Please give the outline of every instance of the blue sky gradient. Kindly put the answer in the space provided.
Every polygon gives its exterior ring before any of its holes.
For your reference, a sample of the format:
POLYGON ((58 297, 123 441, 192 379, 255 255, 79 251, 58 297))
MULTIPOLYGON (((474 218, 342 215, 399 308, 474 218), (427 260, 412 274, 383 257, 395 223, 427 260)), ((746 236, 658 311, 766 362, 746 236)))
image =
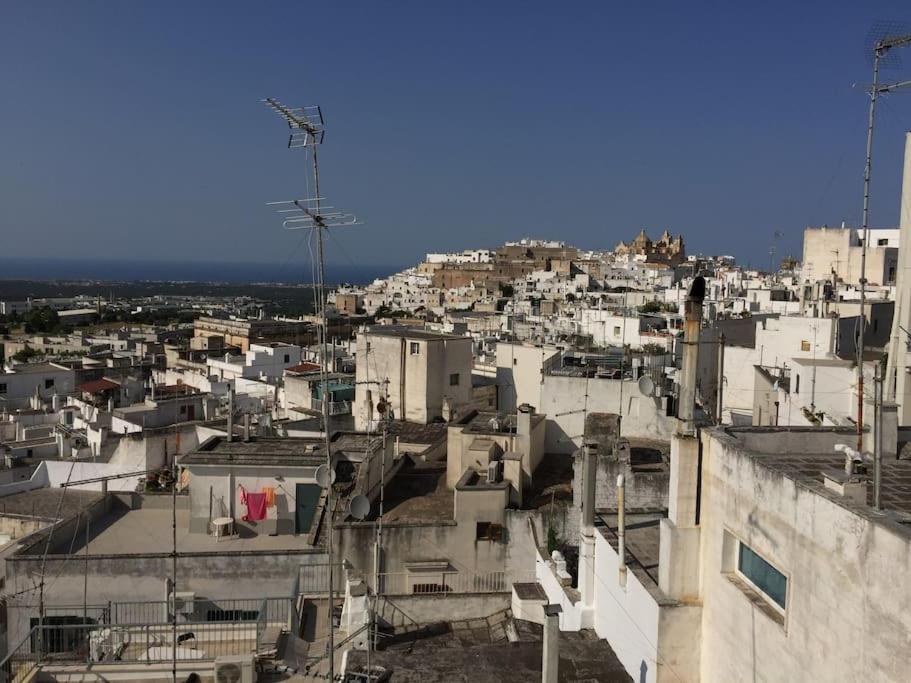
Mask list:
MULTIPOLYGON (((732 253, 742 261, 765 266, 774 230, 783 232, 778 252, 799 254, 804 225, 860 221, 867 99, 859 87, 871 79, 863 48, 870 25, 883 20, 911 21, 908 2, 627 3, 437 2, 242 3, 216 2, 79 2, 5 2, 0 32, 0 104, 0 254, 5 257, 54 257, 286 263, 310 258, 299 234, 285 232, 265 202, 301 195, 303 157, 286 149, 286 128, 259 101, 269 95, 291 104, 322 104, 328 133, 321 151, 324 195, 363 218, 365 225, 338 231, 328 246, 329 260, 342 263, 398 264, 416 262, 424 252, 488 246, 525 236, 549 237, 592 248, 610 247, 640 230, 683 232, 690 252, 732 253)), ((893 227, 897 220, 903 132, 911 127, 910 92, 885 97, 877 131, 872 208, 874 226, 893 227)), ((883 72, 886 80, 911 79, 910 48, 903 69, 883 72)))

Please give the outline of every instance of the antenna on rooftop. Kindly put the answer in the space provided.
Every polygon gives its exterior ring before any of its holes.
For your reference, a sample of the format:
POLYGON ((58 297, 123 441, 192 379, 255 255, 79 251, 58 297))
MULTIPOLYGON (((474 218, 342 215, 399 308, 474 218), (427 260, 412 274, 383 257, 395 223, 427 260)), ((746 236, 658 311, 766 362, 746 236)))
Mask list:
POLYGON ((879 83, 879 67, 896 67, 901 64, 900 55, 895 52, 896 48, 911 46, 911 34, 901 25, 895 22, 880 22, 872 27, 867 37, 865 52, 872 61, 873 77, 872 84, 868 90, 870 100, 867 132, 862 219, 862 238, 860 292, 860 305, 858 321, 857 362, 857 449, 861 451, 863 439, 864 374, 866 279, 866 258, 869 239, 869 205, 873 142, 877 96, 911 85, 911 80, 885 85, 879 83))
MULTIPOLYGON (((314 303, 320 322, 318 329, 319 338, 323 428, 325 437, 327 479, 325 508, 329 573, 328 618, 329 633, 328 650, 329 680, 335 680, 334 661, 335 644, 334 638, 333 492, 331 483, 334 476, 331 450, 329 376, 328 329, 326 312, 324 243, 326 231, 330 228, 353 225, 358 222, 353 215, 322 204, 324 199, 321 195, 317 149, 325 137, 324 118, 320 106, 289 107, 273 98, 266 98, 263 102, 286 122, 290 130, 288 149, 302 149, 311 155, 312 194, 300 199, 271 203, 283 217, 283 226, 287 229, 308 229, 315 233, 317 246, 314 303)), ((305 187, 309 190, 309 174, 305 179, 305 187)))

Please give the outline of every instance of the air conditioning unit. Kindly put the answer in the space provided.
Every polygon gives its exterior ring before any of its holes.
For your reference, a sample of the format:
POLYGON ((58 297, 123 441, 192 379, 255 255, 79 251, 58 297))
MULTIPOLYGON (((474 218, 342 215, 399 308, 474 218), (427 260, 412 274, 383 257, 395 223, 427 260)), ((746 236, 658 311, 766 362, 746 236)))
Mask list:
POLYGON ((492 460, 488 464, 488 470, 487 479, 488 483, 498 483, 500 480, 500 461, 492 460))
POLYGON ((238 656, 225 656, 216 658, 214 665, 214 679, 215 683, 254 683, 255 679, 254 674, 254 663, 252 655, 240 655, 238 656))
POLYGON ((169 606, 170 612, 187 616, 192 616, 194 612, 195 592, 177 592, 169 594, 169 606))

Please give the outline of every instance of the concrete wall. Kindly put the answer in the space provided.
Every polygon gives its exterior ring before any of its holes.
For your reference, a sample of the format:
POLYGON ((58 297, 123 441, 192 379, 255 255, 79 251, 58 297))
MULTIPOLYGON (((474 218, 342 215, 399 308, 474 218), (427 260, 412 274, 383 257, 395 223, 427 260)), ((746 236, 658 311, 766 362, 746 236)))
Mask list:
MULTIPOLYGON (((846 507, 827 494, 799 485, 746 454, 744 445, 714 430, 703 434, 702 521, 701 563, 703 608, 701 680, 740 680, 750 671, 755 680, 857 680, 902 681, 908 678, 911 625, 911 545, 907 531, 893 528, 846 507), (784 623, 774 620, 731 580, 723 559, 725 534, 743 541, 789 578, 784 623)), ((759 432, 749 438, 763 442, 764 452, 821 452, 831 445, 812 441, 813 432, 782 434, 759 432)), ((828 432, 830 442, 838 442, 839 432, 828 432)))
POLYGON ((546 375, 542 387, 542 405, 539 411, 548 416, 544 447, 545 453, 560 453, 571 454, 581 446, 585 415, 594 412, 622 413, 622 435, 628 437, 643 437, 668 440, 676 428, 676 420, 666 416, 663 400, 644 396, 639 392, 636 382, 628 381, 546 375), (622 410, 621 405, 621 383, 622 387, 622 410))
POLYGON ((194 533, 207 533, 210 519, 210 501, 212 518, 221 517, 233 517, 237 527, 256 534, 268 533, 295 534, 295 505, 294 500, 296 484, 315 484, 316 467, 243 467, 190 465, 190 531, 194 533), (267 486, 275 488, 275 506, 267 509, 267 519, 255 522, 246 522, 241 519, 246 513, 246 507, 241 501, 241 485, 247 492, 257 493, 267 486), (282 482, 275 480, 277 475, 284 477, 282 482))
MULTIPOLYGON (((534 544, 529 523, 542 526, 536 511, 507 510, 503 515, 504 533, 502 542, 477 540, 475 521, 458 524, 454 521, 430 523, 391 522, 383 525, 383 571, 393 573, 406 571, 406 563, 420 561, 447 560, 453 571, 469 574, 503 571, 514 577, 527 577, 533 564, 534 544)), ((372 584, 375 527, 372 522, 339 524, 335 527, 339 557, 350 562, 372 584)))
MULTIPOLYGON (((472 366, 472 341, 470 337, 459 338, 451 337, 435 339, 418 336, 412 338, 374 333, 362 333, 358 339, 356 358, 357 367, 355 404, 352 408, 357 430, 366 429, 369 416, 367 401, 369 390, 374 407, 385 390, 395 418, 424 424, 444 416, 444 398, 453 410, 472 402, 471 370, 472 366), (458 374, 458 384, 450 384, 450 376, 458 374), (417 353, 412 352, 412 344, 417 344, 417 353), (388 379, 388 384, 381 383, 388 379)), ((373 419, 380 417, 374 411, 373 419)))
POLYGON ((499 398, 499 410, 508 413, 515 412, 519 404, 526 403, 541 411, 542 385, 544 380, 543 369, 547 362, 559 353, 555 348, 550 347, 505 343, 500 342, 496 347, 496 373, 499 398))

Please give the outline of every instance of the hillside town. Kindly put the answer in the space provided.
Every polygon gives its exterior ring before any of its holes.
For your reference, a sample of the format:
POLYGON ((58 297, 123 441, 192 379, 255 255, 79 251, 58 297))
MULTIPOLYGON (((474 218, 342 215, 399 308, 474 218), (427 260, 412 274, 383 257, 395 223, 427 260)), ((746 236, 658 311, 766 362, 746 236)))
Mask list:
POLYGON ((156 302, 109 298, 1 300, 4 360, 0 381, 0 535, 3 545, 2 672, 5 681, 68 680, 91 674, 106 680, 414 680, 516 680, 690 681, 754 680, 905 680, 909 669, 911 520, 911 336, 911 141, 908 135, 901 226, 865 231, 846 225, 805 228, 802 254, 764 270, 739 265, 732 256, 688 254, 683 235, 641 229, 611 248, 590 251, 559 241, 526 238, 496 247, 426 255, 420 264, 362 286, 334 286, 317 314, 270 318, 253 299, 159 301, 156 308, 190 316, 131 323, 156 302), (835 647, 862 638, 863 648, 835 647))

